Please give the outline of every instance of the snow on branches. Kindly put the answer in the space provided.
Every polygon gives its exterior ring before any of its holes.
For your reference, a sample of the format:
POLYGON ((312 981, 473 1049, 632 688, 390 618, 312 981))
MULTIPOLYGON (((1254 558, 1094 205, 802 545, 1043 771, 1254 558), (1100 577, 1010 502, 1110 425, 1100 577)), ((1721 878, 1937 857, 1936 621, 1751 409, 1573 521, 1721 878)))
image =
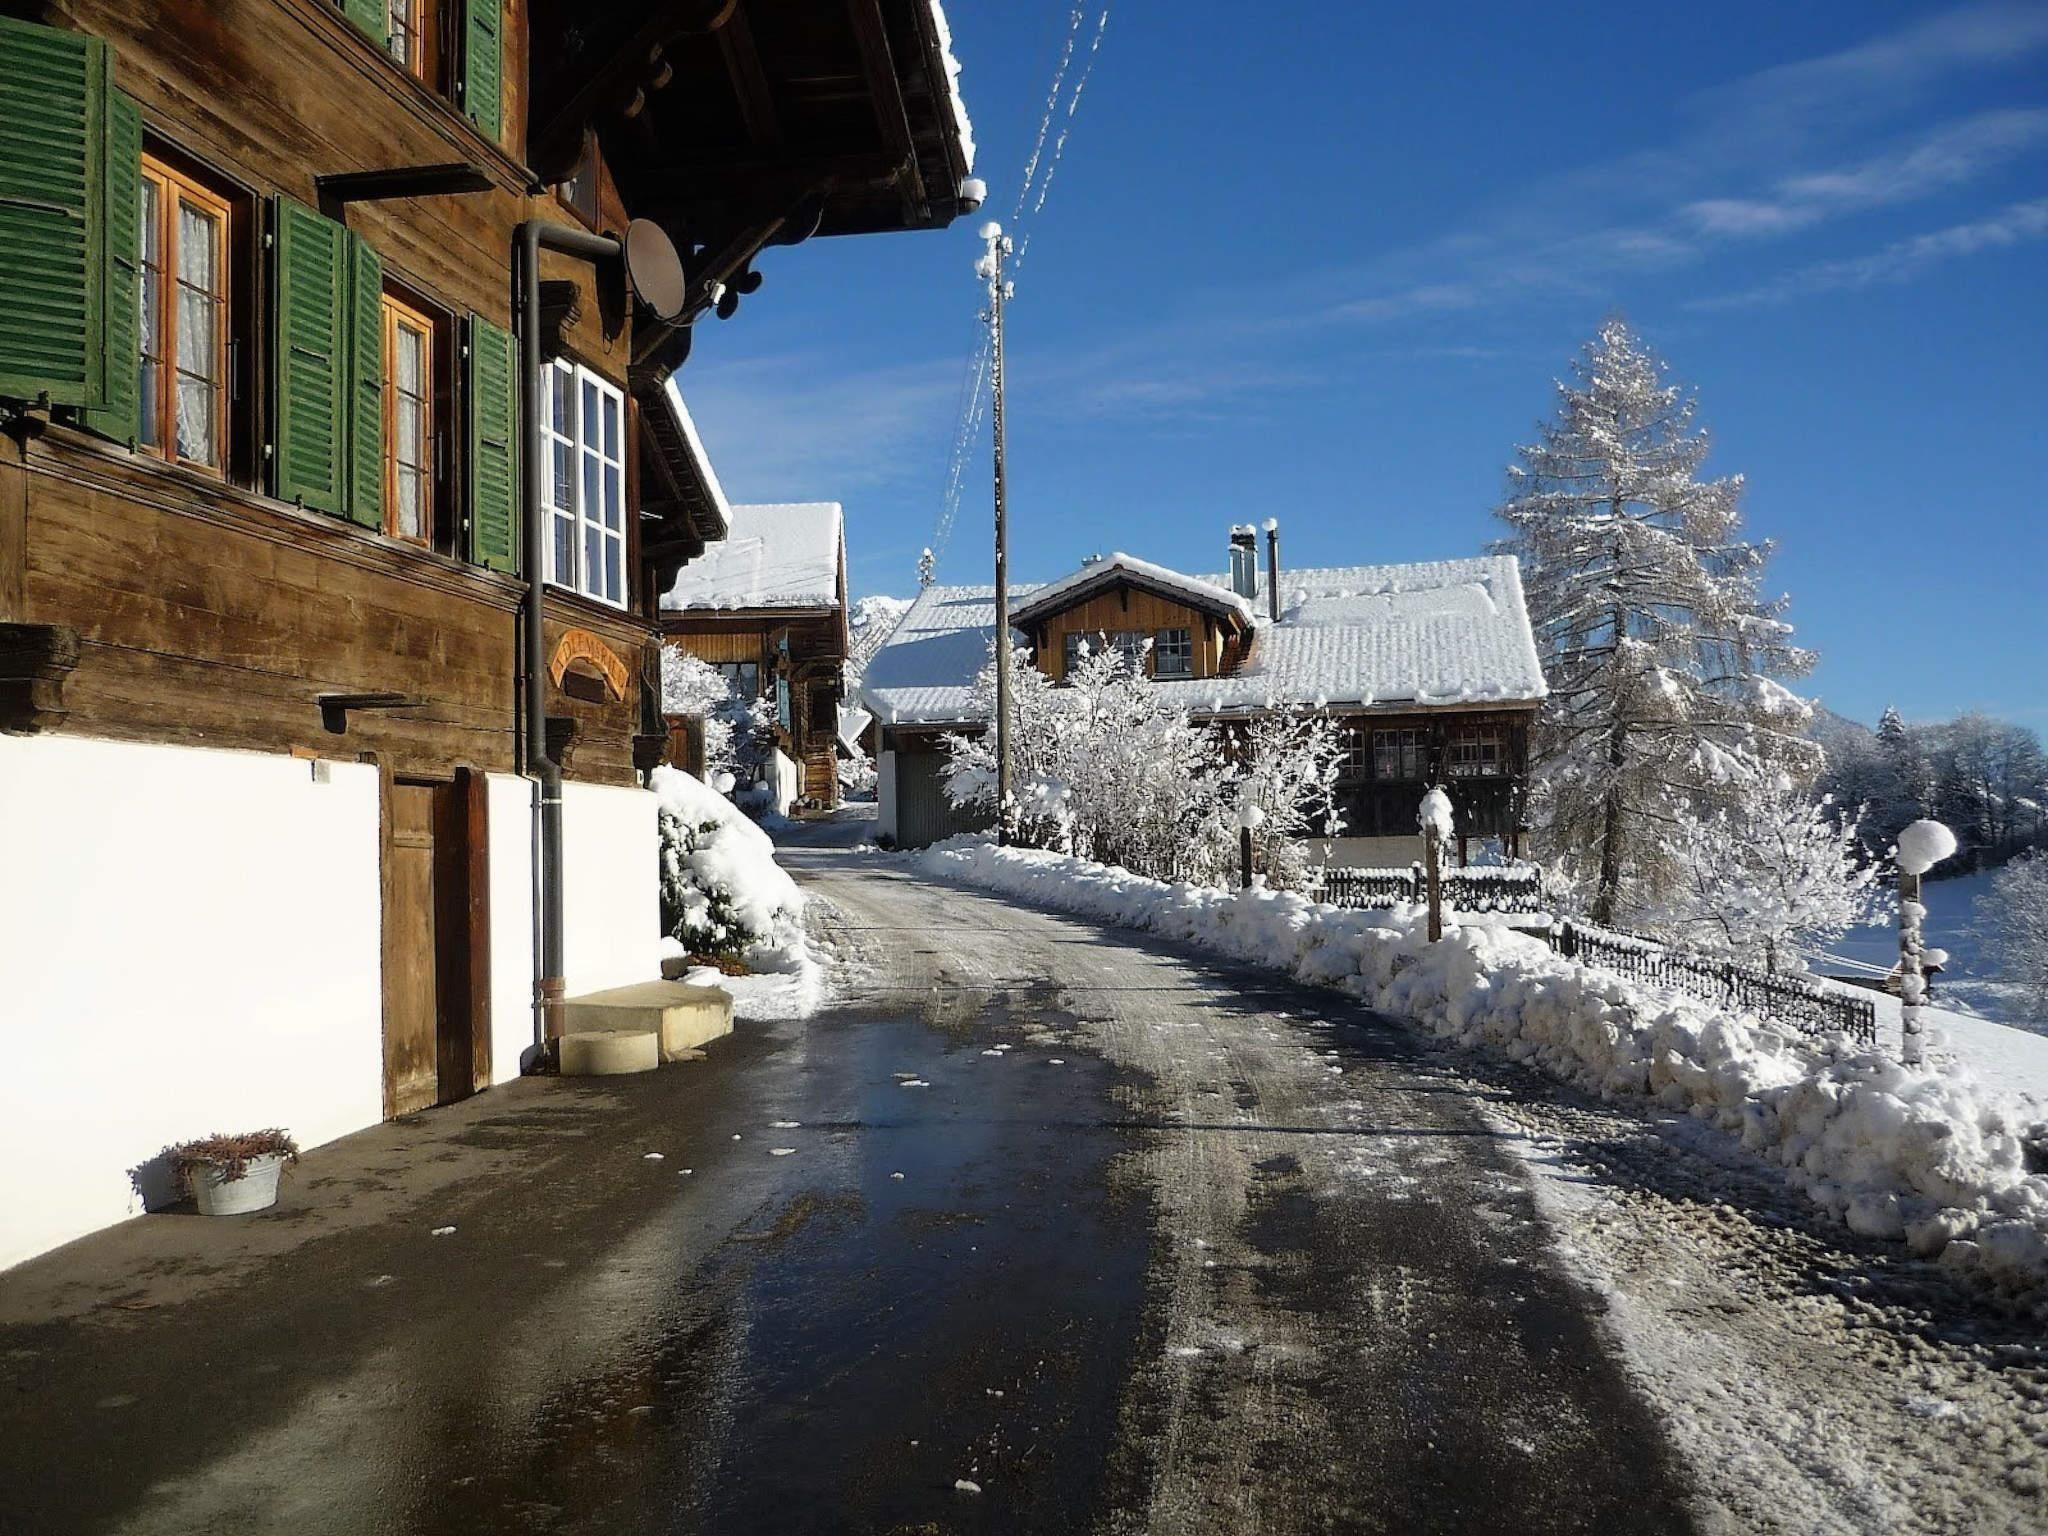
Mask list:
POLYGON ((1804 971, 1803 950, 1822 946, 1879 914, 1878 867, 1860 859, 1857 814, 1841 814, 1827 799, 1817 801, 1783 775, 1729 805, 1699 812, 1685 806, 1659 840, 1661 851, 1676 879, 1656 914, 1658 927, 1691 946, 1769 971, 1804 971))
MULTIPOLYGON (((1105 646, 1081 654, 1063 684, 1055 685, 1019 651, 1012 672, 1014 818, 1018 840, 1157 877, 1219 884, 1228 882, 1237 856, 1237 807, 1254 803, 1266 814, 1255 836, 1255 860, 1276 887, 1300 884, 1308 868, 1300 841, 1338 828, 1334 790, 1343 747, 1335 724, 1323 715, 1272 713, 1228 727, 1194 724, 1185 706, 1145 674, 1143 658, 1105 646)), ((994 732, 948 737, 947 792, 955 805, 993 807, 996 781, 994 732)), ((974 683, 974 714, 994 718, 994 667, 984 667, 974 683)))
POLYGON ((1532 761, 1539 844, 1564 881, 1588 888, 1595 922, 1642 916, 1679 878, 1666 855, 1666 833, 1684 806, 1725 807, 1780 773, 1810 782, 1822 756, 1805 734, 1811 708, 1774 679, 1808 671, 1814 658, 1793 644, 1782 599, 1765 599, 1760 584, 1772 546, 1740 538, 1741 478, 1699 479, 1708 446, 1692 397, 1667 381, 1665 367, 1621 320, 1609 320, 1576 361, 1574 382, 1558 384, 1557 414, 1509 470, 1510 496, 1497 513, 1514 530, 1500 547, 1518 556, 1550 691, 1532 761))

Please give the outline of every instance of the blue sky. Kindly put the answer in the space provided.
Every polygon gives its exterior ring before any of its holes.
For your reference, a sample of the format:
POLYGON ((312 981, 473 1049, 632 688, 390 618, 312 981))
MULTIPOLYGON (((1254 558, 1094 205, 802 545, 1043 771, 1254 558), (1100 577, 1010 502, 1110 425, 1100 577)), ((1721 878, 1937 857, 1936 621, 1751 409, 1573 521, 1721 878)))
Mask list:
MULTIPOLYGON (((1943 8, 1882 3, 1549 7, 1486 3, 1444 8, 1119 0, 1112 12, 1043 210, 1012 227, 1031 236, 1011 312, 1009 385, 1013 577, 1050 579, 1095 550, 1120 549, 1192 570, 1220 568, 1228 523, 1278 516, 1288 560, 1333 564, 1462 555, 1494 537, 1505 464, 1552 404, 1552 383, 1605 314, 1622 312, 1698 391, 1716 473, 1744 473, 1749 529, 1781 545, 1773 570, 1803 641, 1823 654, 1808 691, 1864 720, 1894 701, 1912 719, 1978 707, 2048 729, 2048 2, 1943 8)), ((912 593, 917 552, 935 536, 979 295, 971 271, 981 216, 1010 217, 1070 17, 1061 0, 954 0, 949 9, 990 205, 946 232, 820 241, 763 256, 764 285, 729 322, 704 321, 682 384, 733 499, 829 498, 846 504, 853 591, 912 593)), ((984 580, 991 546, 985 425, 939 579, 984 580)))

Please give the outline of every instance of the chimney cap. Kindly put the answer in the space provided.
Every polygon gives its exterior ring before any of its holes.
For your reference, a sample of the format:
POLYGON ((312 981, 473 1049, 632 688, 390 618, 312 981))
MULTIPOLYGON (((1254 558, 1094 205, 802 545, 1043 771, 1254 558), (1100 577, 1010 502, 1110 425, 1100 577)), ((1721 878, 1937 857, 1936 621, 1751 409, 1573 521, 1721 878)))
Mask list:
POLYGON ((1265 521, 1264 528, 1269 535, 1277 533, 1279 526, 1279 522, 1277 517, 1270 517, 1265 521))

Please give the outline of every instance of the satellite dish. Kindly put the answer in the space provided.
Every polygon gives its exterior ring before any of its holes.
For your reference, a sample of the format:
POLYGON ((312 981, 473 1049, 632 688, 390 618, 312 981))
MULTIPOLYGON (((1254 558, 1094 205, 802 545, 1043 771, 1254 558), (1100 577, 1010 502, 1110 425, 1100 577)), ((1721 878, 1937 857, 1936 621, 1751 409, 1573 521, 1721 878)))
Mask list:
POLYGON ((629 222, 624 243, 626 271, 633 294, 661 321, 673 321, 683 313, 686 295, 685 274, 679 254, 665 230, 650 220, 636 219, 629 222))

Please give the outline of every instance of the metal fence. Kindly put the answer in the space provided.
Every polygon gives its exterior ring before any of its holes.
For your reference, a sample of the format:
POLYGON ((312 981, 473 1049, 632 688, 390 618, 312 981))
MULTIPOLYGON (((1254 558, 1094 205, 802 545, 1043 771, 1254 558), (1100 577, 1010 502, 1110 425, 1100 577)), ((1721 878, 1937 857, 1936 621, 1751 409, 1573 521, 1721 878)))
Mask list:
POLYGON ((1812 981, 1759 971, 1568 920, 1554 926, 1545 934, 1552 948, 1565 957, 1611 970, 1634 980, 1677 990, 1710 1002, 1738 1008, 1817 1034, 1842 1032, 1868 1048, 1878 1043, 1875 1002, 1843 994, 1812 981))
MULTIPOLYGON (((1503 868, 1469 868, 1444 871, 1442 900, 1454 911, 1529 915, 1546 911, 1540 868, 1519 866, 1503 868)), ((1327 868, 1319 872, 1319 880, 1312 894, 1320 901, 1346 908, 1383 909, 1400 902, 1421 903, 1426 897, 1426 879, 1421 863, 1404 868, 1327 868)))

